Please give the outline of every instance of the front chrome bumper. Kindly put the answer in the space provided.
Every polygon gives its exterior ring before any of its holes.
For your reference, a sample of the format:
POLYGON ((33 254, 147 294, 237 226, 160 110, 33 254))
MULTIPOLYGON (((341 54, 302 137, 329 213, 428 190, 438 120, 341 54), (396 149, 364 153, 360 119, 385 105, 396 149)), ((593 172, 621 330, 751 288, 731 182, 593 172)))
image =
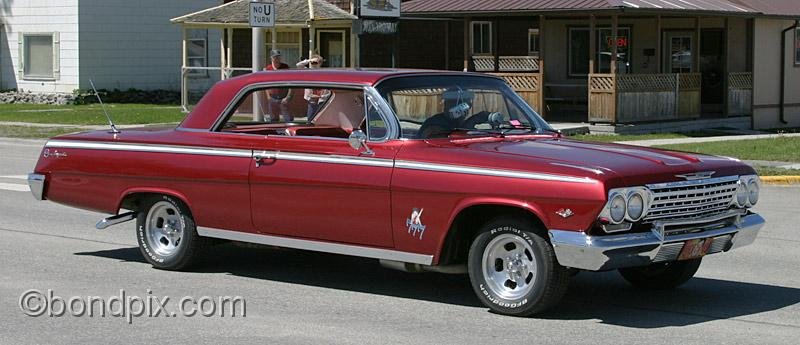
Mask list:
POLYGON ((581 232, 558 230, 550 230, 549 235, 559 263, 563 266, 595 271, 606 270, 626 267, 645 266, 655 262, 662 262, 676 260, 685 241, 696 239, 714 238, 713 250, 708 253, 728 251, 753 243, 765 220, 757 214, 742 215, 737 221, 730 225, 694 233, 689 233, 665 237, 657 231, 644 233, 639 233, 605 236, 591 236, 581 232))
POLYGON ((29 173, 27 179, 28 183, 31 191, 34 197, 38 200, 44 200, 44 189, 46 176, 41 174, 29 173))

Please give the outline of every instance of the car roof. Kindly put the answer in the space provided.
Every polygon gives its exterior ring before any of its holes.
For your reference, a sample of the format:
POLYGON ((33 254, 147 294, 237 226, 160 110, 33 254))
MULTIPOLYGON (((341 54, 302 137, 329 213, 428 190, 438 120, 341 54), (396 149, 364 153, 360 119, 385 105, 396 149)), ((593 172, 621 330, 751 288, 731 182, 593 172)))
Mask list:
POLYGON ((375 85, 385 79, 400 76, 427 75, 471 75, 487 77, 491 75, 478 73, 411 69, 393 69, 363 68, 349 69, 323 68, 321 69, 291 69, 275 71, 263 71, 251 73, 221 81, 215 84, 200 101, 179 127, 186 129, 209 129, 228 105, 244 87, 255 84, 273 82, 312 83, 333 83, 352 84, 368 86, 375 85))

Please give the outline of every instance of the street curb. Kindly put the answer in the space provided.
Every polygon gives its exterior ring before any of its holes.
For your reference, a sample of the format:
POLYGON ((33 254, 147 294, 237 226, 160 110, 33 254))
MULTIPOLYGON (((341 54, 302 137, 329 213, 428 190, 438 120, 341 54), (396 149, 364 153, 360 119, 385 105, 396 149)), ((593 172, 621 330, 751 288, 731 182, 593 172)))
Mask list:
POLYGON ((800 176, 761 176, 760 178, 763 183, 768 184, 800 184, 800 176))

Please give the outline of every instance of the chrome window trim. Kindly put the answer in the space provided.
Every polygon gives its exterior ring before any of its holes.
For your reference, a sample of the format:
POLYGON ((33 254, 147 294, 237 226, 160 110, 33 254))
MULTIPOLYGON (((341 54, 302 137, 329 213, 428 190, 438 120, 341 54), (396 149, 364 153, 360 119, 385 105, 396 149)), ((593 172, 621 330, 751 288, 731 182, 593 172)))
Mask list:
POLYGON ((289 248, 346 255, 397 261, 413 263, 425 265, 431 265, 433 261, 433 255, 421 254, 388 249, 320 241, 251 233, 218 229, 198 226, 197 231, 200 236, 217 238, 289 248))
POLYGON ((85 141, 51 140, 46 143, 44 147, 63 148, 90 149, 120 151, 149 152, 154 153, 173 153, 201 155, 252 158, 252 150, 202 147, 167 145, 139 144, 125 143, 91 142, 85 141))
POLYGON ((453 165, 396 160, 395 164, 395 168, 452 173, 461 173, 475 175, 480 175, 498 177, 504 177, 526 179, 565 182, 594 184, 599 182, 597 180, 586 177, 566 176, 510 170, 504 170, 487 168, 453 165))

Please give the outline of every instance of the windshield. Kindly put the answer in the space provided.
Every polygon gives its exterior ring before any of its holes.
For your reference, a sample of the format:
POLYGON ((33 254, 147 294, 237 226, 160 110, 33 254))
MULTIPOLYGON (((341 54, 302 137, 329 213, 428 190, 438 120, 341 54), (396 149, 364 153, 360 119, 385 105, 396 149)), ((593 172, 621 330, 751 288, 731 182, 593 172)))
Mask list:
POLYGON ((440 75, 438 76, 411 76, 389 79, 379 84, 376 89, 392 108, 399 121, 403 138, 418 139, 446 138, 456 133, 462 135, 495 135, 518 134, 553 131, 551 127, 503 81, 497 78, 466 75, 440 75))

